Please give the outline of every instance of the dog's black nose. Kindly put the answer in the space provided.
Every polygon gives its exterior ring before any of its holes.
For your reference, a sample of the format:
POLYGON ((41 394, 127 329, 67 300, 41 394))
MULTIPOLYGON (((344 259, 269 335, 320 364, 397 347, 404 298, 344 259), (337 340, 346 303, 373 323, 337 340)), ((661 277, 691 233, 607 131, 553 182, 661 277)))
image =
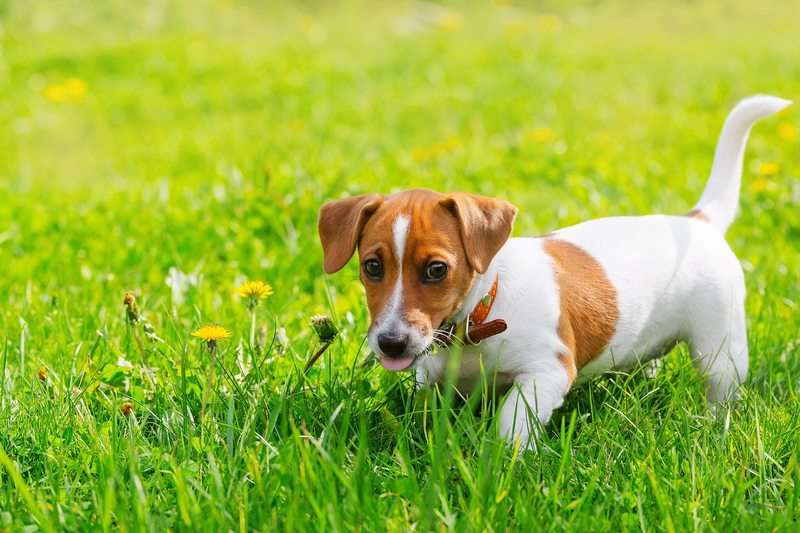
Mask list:
POLYGON ((384 355, 391 357, 397 357, 403 355, 408 345, 408 335, 384 334, 380 334, 378 337, 378 345, 384 355))

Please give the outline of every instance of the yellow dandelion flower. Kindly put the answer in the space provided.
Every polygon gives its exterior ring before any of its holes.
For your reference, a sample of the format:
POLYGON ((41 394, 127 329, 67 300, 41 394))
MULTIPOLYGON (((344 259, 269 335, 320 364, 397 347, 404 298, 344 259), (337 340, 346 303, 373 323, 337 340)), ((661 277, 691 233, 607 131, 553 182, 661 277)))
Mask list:
POLYGON ((794 140, 797 136, 797 128, 791 123, 785 122, 778 125, 778 134, 781 139, 789 141, 794 140))
POLYGON ((64 88, 61 84, 53 84, 46 87, 44 92, 44 96, 47 100, 52 102, 61 103, 67 101, 68 97, 66 92, 64 88))
POLYGON ((433 152, 431 149, 424 147, 419 147, 411 150, 411 158, 416 162, 422 162, 432 158, 433 156, 433 152))
POLYGON ((306 126, 305 122, 299 119, 294 119, 287 121, 286 126, 290 133, 297 134, 295 133, 300 133, 305 132, 306 126))
POLYGON ((452 32, 460 30, 463 25, 463 17, 458 11, 448 10, 442 13, 438 18, 437 22, 440 28, 445 31, 452 32))
POLYGON ((461 140, 455 136, 449 136, 441 145, 443 151, 448 152, 452 152, 458 149, 462 146, 461 140))
POLYGON ((76 102, 83 99, 87 92, 87 84, 79 78, 71 77, 60 83, 54 83, 47 86, 44 92, 44 97, 49 101, 57 103, 76 102))
POLYGON ((254 298, 261 300, 273 294, 273 290, 270 285, 262 281, 248 281, 239 286, 237 289, 238 294, 242 297, 250 298, 254 298))
POLYGON ((251 312, 253 312, 260 301, 270 296, 273 292, 272 287, 262 281, 250 281, 244 283, 236 289, 241 297, 246 298, 246 305, 251 312))
POLYGON ((87 87, 86 83, 82 80, 78 78, 68 78, 63 84, 66 91, 72 100, 78 100, 82 99, 85 95, 87 91, 87 87))
POLYGON ((133 407, 132 403, 128 402, 123 402, 120 406, 120 410, 122 414, 126 416, 130 415, 133 411, 133 407))
POLYGON ((301 20, 302 30, 307 39, 312 42, 317 43, 323 41, 326 36, 326 28, 324 25, 320 24, 318 20, 309 16, 303 16, 301 20))
POLYGON ((758 173, 763 176, 771 176, 777 174, 780 169, 779 164, 772 162, 764 162, 759 166, 758 173))
POLYGON ((317 30, 317 23, 315 19, 309 16, 303 16, 301 20, 304 33, 308 36, 313 36, 317 30))
POLYGON ((547 143, 555 140, 555 134, 551 128, 545 127, 537 127, 529 131, 524 134, 524 139, 536 143, 547 143))
POLYGON ((43 367, 39 367, 37 374, 38 379, 42 382, 46 382, 48 378, 48 373, 47 369, 43 367))
POLYGON ((555 15, 544 15, 537 17, 536 24, 538 30, 544 33, 553 33, 559 31, 562 25, 561 18, 555 15))
POLYGON ((429 160, 435 159, 441 156, 455 152, 462 147, 461 140, 455 136, 450 136, 443 141, 427 147, 422 147, 412 150, 411 155, 412 159, 416 162, 423 162, 429 160))
POLYGON ((754 193, 758 193, 766 191, 769 187, 770 183, 769 180, 763 177, 760 177, 751 182, 750 188, 754 193))
POLYGON ((195 337, 208 342, 214 342, 227 339, 231 337, 231 333, 223 327, 215 325, 205 325, 190 334, 195 337))

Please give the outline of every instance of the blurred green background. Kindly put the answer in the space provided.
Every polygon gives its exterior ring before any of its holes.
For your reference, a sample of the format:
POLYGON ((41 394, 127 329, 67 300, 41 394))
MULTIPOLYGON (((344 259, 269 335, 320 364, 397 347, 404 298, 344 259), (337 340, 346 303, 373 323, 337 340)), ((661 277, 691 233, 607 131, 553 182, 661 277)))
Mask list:
MULTIPOLYGON (((363 2, 338 3, 156 2, 3 2, 0 68, 0 178, 7 201, 2 209, 3 254, 15 258, 0 293, 19 298, 28 282, 41 286, 68 288, 83 265, 100 274, 113 273, 121 287, 155 282, 172 263, 188 271, 202 260, 206 269, 251 275, 290 272, 274 301, 300 282, 305 292, 319 276, 313 221, 320 201, 347 193, 424 186, 445 190, 461 189, 513 199, 522 208, 516 232, 525 235, 599 215, 684 211, 700 195, 722 118, 739 97, 767 91, 790 98, 798 93, 798 8, 793 2, 611 2, 438 4, 363 2)), ((782 236, 797 238, 797 173, 796 114, 759 126, 750 146, 745 185, 758 191, 743 194, 743 219, 734 229, 735 248, 754 264, 747 250, 768 240, 773 253, 782 236), (767 184, 754 181, 761 162, 778 163, 767 184)))

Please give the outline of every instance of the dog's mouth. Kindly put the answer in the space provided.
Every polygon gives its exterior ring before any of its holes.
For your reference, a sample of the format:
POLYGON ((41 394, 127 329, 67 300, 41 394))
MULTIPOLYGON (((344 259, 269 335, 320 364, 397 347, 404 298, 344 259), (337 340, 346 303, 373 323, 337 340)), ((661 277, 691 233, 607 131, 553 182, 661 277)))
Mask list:
POLYGON ((409 369, 416 361, 417 357, 416 355, 409 355, 411 356, 395 357, 385 357, 387 356, 380 357, 381 364, 386 370, 395 372, 409 369))
POLYGON ((434 348, 434 343, 430 342, 426 347, 416 354, 403 355, 398 357, 394 357, 383 355, 379 355, 379 361, 385 370, 395 372, 403 371, 412 369, 415 363, 421 358, 431 353, 434 348))

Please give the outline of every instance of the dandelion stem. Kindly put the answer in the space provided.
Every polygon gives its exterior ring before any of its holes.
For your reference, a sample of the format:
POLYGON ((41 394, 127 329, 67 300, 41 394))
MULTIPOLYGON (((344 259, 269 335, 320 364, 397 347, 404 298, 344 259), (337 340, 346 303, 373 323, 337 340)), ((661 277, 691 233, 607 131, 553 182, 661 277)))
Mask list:
POLYGON ((221 359, 218 356, 215 350, 211 355, 213 360, 215 364, 219 366, 223 373, 223 377, 227 379, 233 388, 238 392, 240 396, 244 396, 244 392, 239 384, 236 379, 227 367, 226 368, 221 359))
MULTIPOLYGON (((204 432, 203 429, 206 423, 206 410, 208 406, 210 392, 214 386, 215 382, 215 365, 212 364, 207 365, 206 380, 202 395, 201 402, 200 423, 201 421, 201 436, 204 432)), ((216 342, 211 340, 207 341, 207 348, 213 360, 216 348, 216 342)))
POLYGON ((256 311, 254 307, 251 311, 250 335, 249 339, 251 351, 255 352, 256 350, 255 342, 256 322, 256 311))
POLYGON ((147 357, 146 352, 137 331, 135 326, 130 326, 133 338, 142 358, 142 362, 147 366, 147 357))
POLYGON ((328 349, 332 342, 327 342, 322 345, 315 354, 312 355, 307 362, 303 371, 304 375, 311 369, 316 362, 324 353, 328 349))

